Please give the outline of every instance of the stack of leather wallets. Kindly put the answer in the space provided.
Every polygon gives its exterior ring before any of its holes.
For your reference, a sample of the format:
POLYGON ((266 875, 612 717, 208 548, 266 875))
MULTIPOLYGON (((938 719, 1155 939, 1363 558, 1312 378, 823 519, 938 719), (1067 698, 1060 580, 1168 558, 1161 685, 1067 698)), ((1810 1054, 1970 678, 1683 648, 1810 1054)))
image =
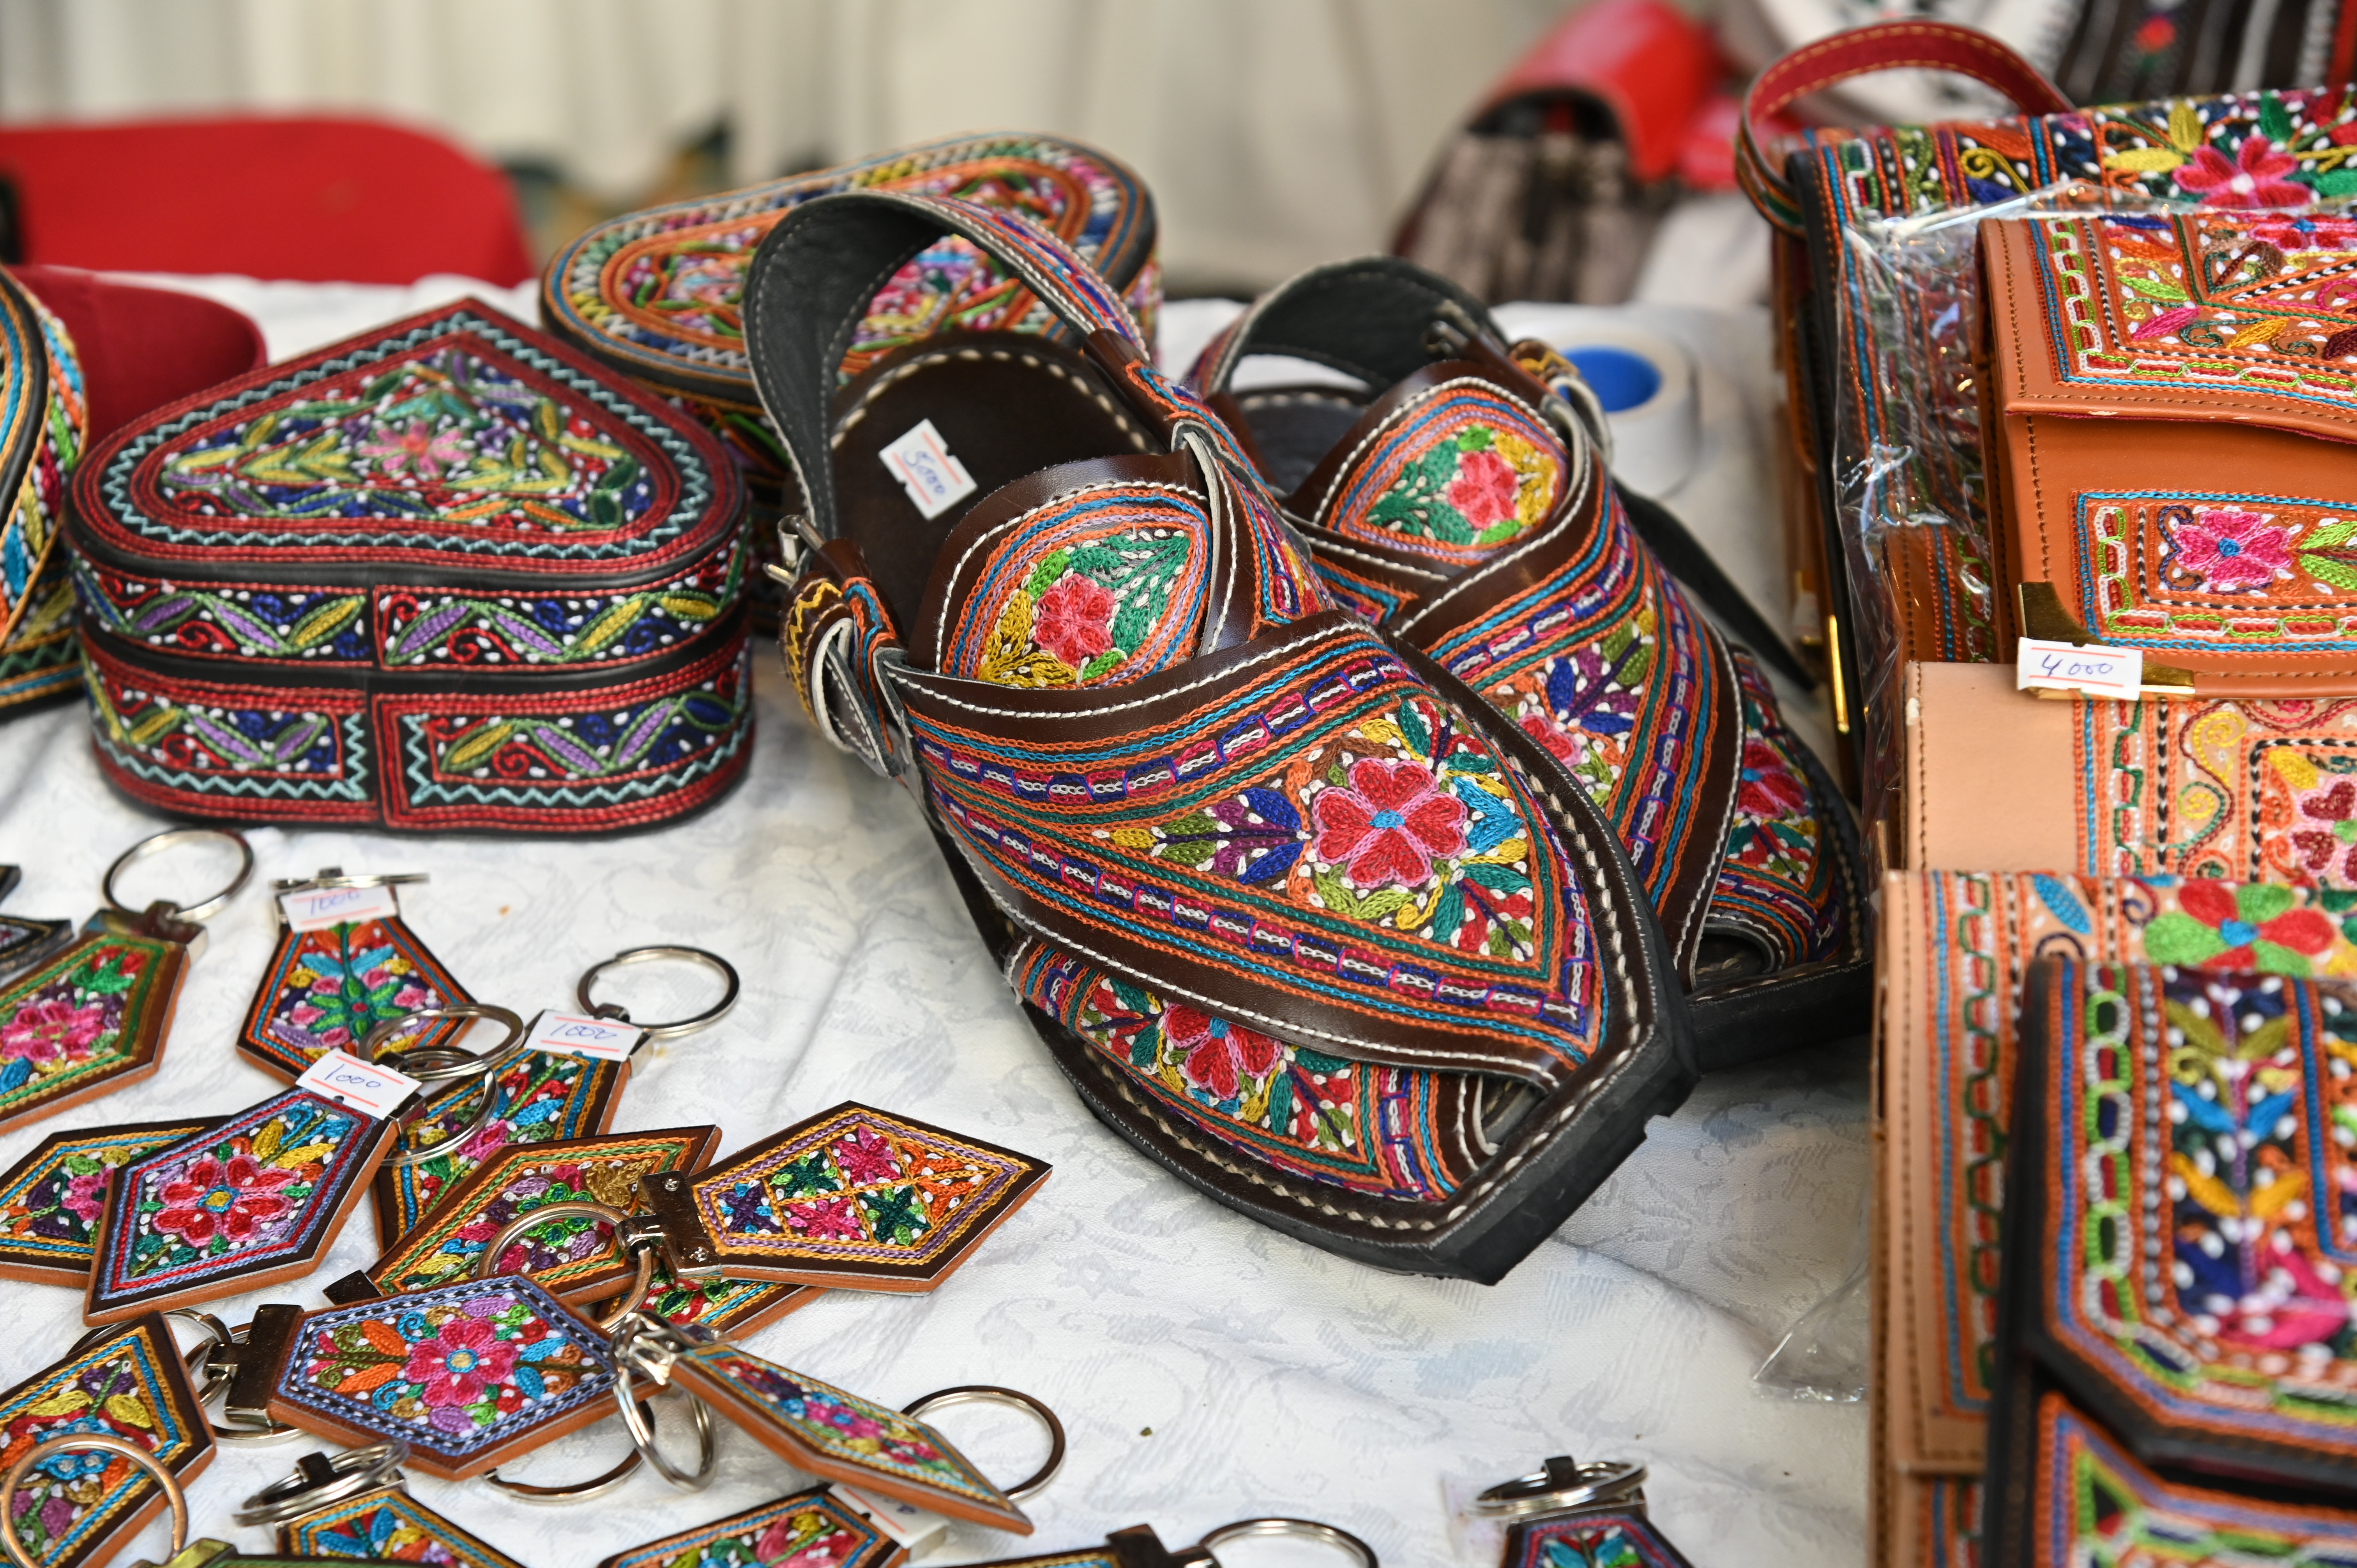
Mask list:
POLYGON ((1818 473, 1821 538, 1881 882, 1874 1134, 1872 1560, 1880 1564, 2343 1563, 2357 1558, 2357 220, 2342 210, 2357 188, 2357 94, 2337 86, 2078 111, 1992 39, 1929 23, 1840 38, 1764 76, 1755 113, 1839 71, 1925 58, 1980 78, 2036 113, 1994 122, 1813 134, 1777 167, 1750 144, 1746 177, 1786 231, 1786 283, 1801 309, 1794 405, 1818 473))

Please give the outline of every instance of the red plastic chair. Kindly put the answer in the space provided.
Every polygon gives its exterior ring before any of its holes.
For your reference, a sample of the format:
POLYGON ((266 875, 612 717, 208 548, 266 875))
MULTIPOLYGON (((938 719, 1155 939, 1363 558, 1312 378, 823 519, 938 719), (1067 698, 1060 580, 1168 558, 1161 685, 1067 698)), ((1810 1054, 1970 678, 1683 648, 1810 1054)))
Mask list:
POLYGON ((500 171, 435 135, 382 122, 347 119, 240 117, 0 127, 0 177, 14 188, 23 262, 105 270, 239 274, 271 279, 407 284, 432 273, 457 274, 508 286, 535 275, 509 183, 500 171))

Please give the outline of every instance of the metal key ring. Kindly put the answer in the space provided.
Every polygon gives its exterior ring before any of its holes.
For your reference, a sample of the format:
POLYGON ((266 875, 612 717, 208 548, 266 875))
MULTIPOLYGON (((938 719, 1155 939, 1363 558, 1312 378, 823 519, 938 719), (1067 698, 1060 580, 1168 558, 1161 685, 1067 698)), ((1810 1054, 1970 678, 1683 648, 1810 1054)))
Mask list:
POLYGON ((171 1513, 170 1547, 167 1556, 176 1556, 186 1548, 188 1520, 188 1502, 179 1480, 160 1459, 135 1443, 111 1433, 61 1434, 29 1447, 0 1477, 0 1541, 13 1564, 41 1562, 27 1548, 17 1530, 15 1497, 27 1472, 39 1464, 66 1453, 104 1451, 127 1458, 155 1479, 162 1489, 171 1513))
POLYGON ((185 827, 165 831, 140 841, 118 856, 102 877, 102 895, 108 907, 125 913, 139 913, 118 898, 114 886, 119 876, 135 864, 177 844, 208 839, 225 839, 235 845, 240 854, 240 867, 226 888, 191 905, 173 905, 174 918, 199 924, 220 912, 250 878, 255 863, 253 850, 242 835, 230 829, 211 827, 185 827))
POLYGON ((666 1387, 663 1392, 677 1393, 688 1402, 696 1434, 699 1452, 697 1469, 692 1473, 680 1471, 659 1450, 648 1401, 628 1397, 626 1378, 616 1381, 616 1397, 636 1451, 671 1485, 684 1491, 699 1491, 708 1486, 716 1472, 716 1436, 710 1405, 683 1388, 666 1387))
POLYGON ((738 999, 741 983, 737 971, 726 960, 699 948, 672 945, 653 945, 627 950, 590 966, 576 984, 576 1002, 584 1012, 597 1016, 616 1016, 640 1029, 650 1040, 665 1040, 683 1036, 711 1026, 731 1013, 738 999), (590 993, 596 980, 608 969, 662 960, 686 961, 712 970, 722 977, 726 987, 720 1000, 703 1012, 684 1020, 658 1024, 642 1024, 609 1003, 612 1012, 601 1013, 590 993))
POLYGON ((264 1526, 284 1524, 313 1510, 340 1502, 401 1479, 400 1466, 409 1459, 411 1449, 406 1442, 397 1438, 329 1454, 319 1450, 302 1455, 294 1473, 250 1496, 232 1516, 239 1525, 264 1526))
POLYGON ((467 1003, 415 1010, 377 1024, 363 1037, 356 1054, 370 1063, 381 1062, 428 1085, 491 1074, 522 1052, 526 1033, 523 1020, 512 1010, 490 1004, 467 1003), (450 1044, 382 1056, 379 1048, 389 1040, 423 1022, 480 1018, 500 1024, 506 1035, 493 1048, 478 1054, 450 1044))
POLYGON ((1264 1517, 1234 1522, 1210 1532, 1198 1545, 1217 1563, 1216 1547, 1241 1539, 1281 1537, 1313 1541, 1334 1547, 1357 1558, 1362 1568, 1380 1568, 1378 1556, 1365 1541, 1351 1532, 1320 1521, 1282 1517, 1264 1517))
POLYGON ((1649 1476, 1646 1466, 1631 1462, 1574 1462, 1567 1458, 1554 1458, 1540 1471, 1513 1478, 1485 1489, 1471 1501, 1468 1512, 1489 1518, 1512 1519, 1568 1511, 1597 1504, 1622 1500, 1641 1487, 1649 1476))
MULTIPOLYGON (((196 1323, 210 1337, 184 1354, 184 1366, 190 1374, 200 1380, 195 1393, 199 1411, 228 1386, 229 1376, 216 1369, 211 1360, 217 1349, 244 1347, 253 1326, 250 1322, 232 1328, 213 1314, 192 1309, 168 1309, 167 1316, 196 1323)), ((207 1415, 202 1416, 214 1439, 223 1444, 259 1446, 275 1444, 303 1434, 301 1428, 265 1420, 262 1426, 224 1425, 207 1415)))
MULTIPOLYGON (((583 1217, 618 1227, 627 1222, 630 1216, 608 1205, 589 1199, 559 1201, 518 1215, 492 1238, 477 1259, 472 1277, 478 1279, 491 1277, 485 1271, 496 1269, 495 1261, 521 1236, 544 1221, 583 1217)), ((633 1283, 619 1299, 617 1309, 595 1326, 609 1334, 635 1311, 650 1292, 655 1265, 654 1248, 646 1245, 634 1250, 636 1274, 633 1283)))
POLYGON ((996 1385, 960 1385, 933 1391, 902 1407, 902 1413, 917 1417, 929 1410, 969 1403, 986 1403, 1011 1406, 1032 1415, 1043 1424, 1050 1438, 1050 1451, 1039 1469, 1021 1482, 1000 1489, 1009 1501, 1019 1502, 1043 1490, 1060 1471, 1067 1454, 1066 1433, 1055 1412, 1041 1400, 1020 1391, 996 1385))
POLYGON ((501 1494, 527 1503, 554 1504, 590 1499, 613 1489, 637 1472, 645 1460, 635 1446, 626 1457, 609 1470, 583 1482, 564 1486, 547 1486, 512 1481, 500 1476, 496 1467, 483 1473, 480 1479, 501 1494))

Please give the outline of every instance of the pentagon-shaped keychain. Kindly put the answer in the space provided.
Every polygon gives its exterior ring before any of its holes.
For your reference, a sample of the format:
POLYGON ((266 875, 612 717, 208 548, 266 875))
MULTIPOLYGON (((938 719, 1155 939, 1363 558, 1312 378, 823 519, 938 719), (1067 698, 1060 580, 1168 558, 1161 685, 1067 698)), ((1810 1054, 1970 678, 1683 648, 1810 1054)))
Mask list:
POLYGON ((174 829, 142 841, 113 863, 101 885, 107 907, 93 914, 75 941, 23 969, 0 988, 0 1131, 49 1115, 150 1076, 158 1067, 186 968, 203 949, 203 921, 222 908, 251 875, 252 853, 242 838, 224 829, 174 829), (134 863, 178 844, 208 839, 226 840, 240 852, 240 868, 227 887, 187 907, 158 900, 143 912, 134 912, 116 899, 117 880, 134 863))
POLYGON ((241 1525, 275 1526, 279 1551, 310 1559, 429 1563, 446 1568, 522 1568, 517 1561, 409 1497, 400 1467, 411 1455, 406 1443, 391 1440, 334 1454, 312 1452, 300 1457, 294 1474, 249 1498, 234 1517, 241 1525))
POLYGON ((704 1126, 511 1146, 494 1153, 361 1276, 329 1286, 328 1296, 339 1303, 425 1289, 470 1278, 479 1273, 525 1273, 568 1305, 596 1301, 632 1280, 636 1266, 619 1251, 609 1223, 571 1214, 523 1230, 500 1258, 483 1259, 487 1242, 533 1212, 557 1204, 592 1200, 625 1213, 636 1207, 641 1181, 658 1172, 699 1170, 718 1141, 718 1129, 704 1126))
POLYGON ((643 1232, 659 1240, 674 1275, 686 1282, 712 1275, 886 1291, 924 1291, 933 1288, 1032 1195, 1051 1167, 1018 1154, 850 1101, 797 1124, 698 1176, 659 1174, 641 1187, 654 1223, 643 1232))
MULTIPOLYGON (((404 921, 396 885, 424 883, 424 874, 348 876, 338 867, 327 867, 312 878, 274 881, 279 939, 241 1030, 237 1047, 260 1066, 292 1081, 328 1049, 354 1052, 379 1026, 417 1012, 451 1008, 473 1000, 404 921)), ((441 1046, 469 1026, 464 1017, 438 1016, 424 1028, 403 1033, 399 1042, 405 1054, 441 1046)))
POLYGON ((501 1067, 494 1086, 463 1085, 441 1092, 404 1133, 402 1145, 378 1177, 376 1208, 380 1244, 389 1251, 490 1154, 510 1145, 572 1140, 597 1135, 608 1130, 638 1048, 647 1042, 673 1040, 708 1028, 730 1014, 740 992, 739 977, 725 959, 698 948, 654 946, 630 950, 591 966, 576 982, 577 1015, 544 1011, 524 1033, 522 1057, 501 1067), (719 1001, 691 1016, 670 1022, 638 1025, 621 1006, 595 1000, 594 988, 606 971, 666 960, 710 969, 724 981, 719 1001), (487 1092, 494 1099, 490 1113, 469 1133, 462 1133, 487 1092))
POLYGON ((210 1120, 185 1120, 81 1129, 51 1134, 0 1177, 0 1278, 85 1287, 95 1258, 95 1230, 102 1212, 111 1171, 135 1159, 197 1136, 214 1125, 210 1120))
MULTIPOLYGON (((797 1469, 931 1511, 1024 1535, 1034 1529, 1028 1516, 935 1428, 916 1417, 751 1354, 707 1329, 627 1318, 617 1326, 613 1344, 618 1361, 659 1386, 679 1389, 702 1400, 797 1469)), ((1017 1491, 1042 1486, 1062 1461, 1062 1432, 1050 1412, 1026 1397, 1024 1404, 1045 1416, 1056 1441, 1048 1466, 1017 1491)))
POLYGON ((85 1319, 94 1323, 115 1321, 150 1309, 186 1306, 301 1277, 315 1269, 390 1146, 397 1124, 299 1085, 228 1119, 194 1138, 154 1151, 121 1167, 113 1182, 95 1240, 96 1255, 86 1294, 85 1319))
POLYGON ((0 1396, 1 1530, 16 1562, 61 1568, 104 1562, 210 1462, 215 1450, 168 1326, 161 1314, 150 1314, 89 1337, 56 1364, 0 1396), (105 1451, 80 1446, 94 1441, 111 1444, 105 1451))
POLYGON ((823 1564, 827 1568, 885 1568, 902 1552, 900 1544, 822 1487, 796 1494, 605 1557, 597 1568, 781 1568, 785 1565, 823 1564))
MULTIPOLYGON (((70 939, 71 920, 52 920, 0 913, 0 982, 4 982, 70 939)), ((0 901, 5 901, 21 880, 21 868, 12 865, 0 865, 0 901)))
MULTIPOLYGON (((608 1414, 617 1382, 608 1336, 522 1276, 496 1276, 393 1298, 270 1321, 278 1343, 260 1352, 276 1364, 267 1413, 277 1421, 350 1443, 404 1440, 417 1471, 451 1480, 468 1478, 608 1414)), ((253 1337, 264 1334, 264 1316, 257 1313, 253 1337)))

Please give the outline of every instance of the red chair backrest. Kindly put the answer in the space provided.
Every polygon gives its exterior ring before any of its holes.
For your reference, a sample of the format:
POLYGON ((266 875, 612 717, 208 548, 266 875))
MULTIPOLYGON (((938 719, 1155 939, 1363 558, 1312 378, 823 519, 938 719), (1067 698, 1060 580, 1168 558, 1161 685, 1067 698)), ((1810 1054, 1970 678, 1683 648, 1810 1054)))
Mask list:
POLYGON ((407 284, 432 273, 451 273, 511 286, 535 275, 510 185, 500 171, 434 135, 386 123, 352 119, 238 117, 0 127, 0 177, 14 186, 23 262, 108 270, 238 274, 270 279, 407 284))

